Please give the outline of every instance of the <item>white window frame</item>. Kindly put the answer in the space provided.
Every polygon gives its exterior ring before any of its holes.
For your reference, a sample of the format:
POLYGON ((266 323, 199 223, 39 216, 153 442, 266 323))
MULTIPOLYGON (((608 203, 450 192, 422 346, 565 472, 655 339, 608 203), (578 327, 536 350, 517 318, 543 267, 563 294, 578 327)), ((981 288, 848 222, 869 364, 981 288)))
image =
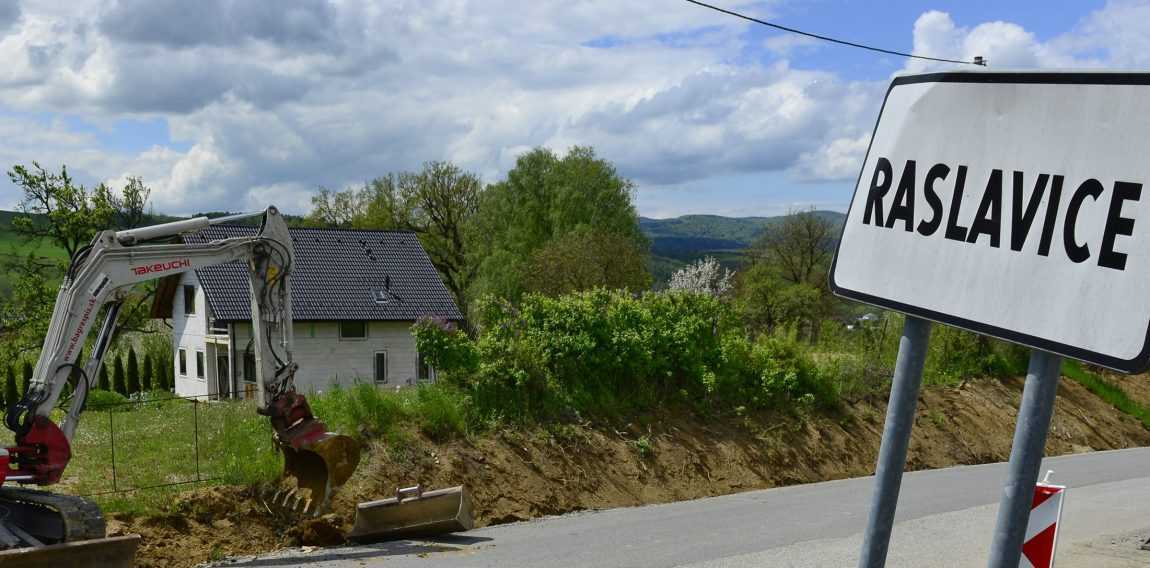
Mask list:
POLYGON ((196 366, 196 378, 201 381, 205 380, 206 376, 206 371, 204 367, 206 366, 206 357, 204 351, 200 350, 195 350, 196 356, 195 360, 196 366))
POLYGON ((373 379, 376 384, 389 384, 388 367, 388 352, 385 350, 381 350, 373 352, 373 379), (383 355, 384 360, 383 371, 383 380, 379 379, 379 355, 383 355))
POLYGON ((197 314, 196 298, 197 294, 195 285, 188 284, 184 284, 181 289, 183 296, 184 303, 183 310, 185 317, 194 316, 197 314), (191 289, 192 300, 190 304, 190 310, 189 312, 188 292, 189 289, 191 289))
POLYGON ((368 321, 360 320, 341 320, 337 322, 337 334, 340 341, 364 341, 368 339, 370 335, 369 330, 370 326, 368 321), (343 326, 346 323, 362 323, 364 333, 362 337, 349 337, 344 335, 343 326))
POLYGON ((187 368, 187 350, 184 348, 179 348, 177 355, 177 369, 180 376, 184 377, 188 377, 187 368))
POLYGON ((415 369, 415 382, 418 384, 428 383, 427 384, 435 383, 437 378, 436 375, 436 369, 428 363, 427 365, 428 371, 428 375, 427 379, 421 379, 420 376, 421 364, 424 357, 422 354, 417 352, 416 354, 415 369))

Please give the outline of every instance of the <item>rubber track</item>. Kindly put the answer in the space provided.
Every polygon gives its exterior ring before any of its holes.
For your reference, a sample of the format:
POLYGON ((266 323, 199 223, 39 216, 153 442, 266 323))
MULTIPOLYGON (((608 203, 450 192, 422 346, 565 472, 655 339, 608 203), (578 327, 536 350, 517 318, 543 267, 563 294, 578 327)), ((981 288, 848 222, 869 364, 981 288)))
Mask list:
POLYGON ((97 504, 85 498, 30 489, 4 487, 0 489, 0 508, 5 503, 20 503, 53 512, 63 518, 65 531, 59 542, 68 542, 101 538, 105 538, 106 524, 102 512, 97 504))

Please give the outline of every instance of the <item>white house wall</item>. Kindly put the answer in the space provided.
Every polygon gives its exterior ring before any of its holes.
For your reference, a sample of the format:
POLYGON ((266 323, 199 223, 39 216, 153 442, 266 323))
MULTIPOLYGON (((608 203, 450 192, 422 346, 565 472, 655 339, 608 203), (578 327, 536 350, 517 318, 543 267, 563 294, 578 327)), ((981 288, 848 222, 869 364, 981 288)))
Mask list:
POLYGON ((203 290, 194 272, 185 272, 182 277, 179 287, 176 292, 172 309, 173 369, 175 380, 175 392, 182 396, 209 395, 210 377, 214 377, 214 369, 209 358, 206 338, 209 324, 208 309, 203 290), (195 301, 195 314, 185 315, 183 285, 192 285, 196 286, 195 301), (197 378, 197 363, 196 352, 204 352, 204 379, 197 378), (187 353, 187 374, 181 374, 179 367, 179 349, 185 349, 187 353))
MULTIPOLYGON (((368 336, 363 339, 340 339, 338 322, 295 322, 294 327, 294 359, 300 367, 295 379, 297 388, 301 392, 322 392, 335 383, 346 386, 359 382, 373 382, 374 362, 376 352, 387 352, 387 386, 403 386, 416 384, 418 357, 410 321, 368 321, 368 336)), ((251 323, 241 322, 233 325, 234 335, 232 339, 236 358, 232 367, 242 379, 242 356, 251 336, 251 323)))

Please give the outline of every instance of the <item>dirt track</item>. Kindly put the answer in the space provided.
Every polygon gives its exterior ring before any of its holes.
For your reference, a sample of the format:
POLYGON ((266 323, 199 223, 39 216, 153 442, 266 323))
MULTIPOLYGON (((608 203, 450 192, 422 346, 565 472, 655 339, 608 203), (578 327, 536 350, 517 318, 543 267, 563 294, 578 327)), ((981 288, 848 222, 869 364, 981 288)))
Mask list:
MULTIPOLYGON (((434 487, 464 484, 473 492, 479 525, 502 523, 577 510, 665 502, 782 485, 864 475, 872 472, 881 432, 885 400, 865 400, 852 405, 844 416, 799 418, 767 415, 707 420, 672 411, 628 424, 562 426, 551 430, 502 431, 437 446, 413 434, 406 452, 390 452, 381 444, 372 445, 359 470, 337 500, 334 515, 294 529, 267 513, 249 488, 213 488, 191 493, 174 505, 170 515, 143 518, 113 517, 110 533, 137 532, 144 536, 139 566, 186 566, 232 554, 251 554, 284 546, 333 543, 350 520, 355 502, 390 494, 397 485, 418 482, 434 487)), ((960 388, 926 389, 921 399, 910 451, 910 468, 919 469, 1005 460, 1008 456, 1022 380, 973 381, 960 388)), ((1150 445, 1150 432, 1135 420, 1115 410, 1073 382, 1063 380, 1047 450, 1050 455, 1150 445)))

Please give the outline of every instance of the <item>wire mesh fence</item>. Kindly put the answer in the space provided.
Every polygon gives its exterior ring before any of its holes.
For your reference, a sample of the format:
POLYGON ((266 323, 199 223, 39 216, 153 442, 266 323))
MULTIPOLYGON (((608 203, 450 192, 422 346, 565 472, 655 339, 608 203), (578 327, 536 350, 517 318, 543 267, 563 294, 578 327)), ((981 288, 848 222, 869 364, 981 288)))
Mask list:
POLYGON ((62 482, 67 492, 87 496, 105 496, 145 490, 221 482, 243 483, 260 479, 276 469, 278 458, 267 419, 257 414, 254 402, 246 400, 208 400, 206 396, 144 398, 105 405, 87 410, 73 440, 73 457, 62 482))

